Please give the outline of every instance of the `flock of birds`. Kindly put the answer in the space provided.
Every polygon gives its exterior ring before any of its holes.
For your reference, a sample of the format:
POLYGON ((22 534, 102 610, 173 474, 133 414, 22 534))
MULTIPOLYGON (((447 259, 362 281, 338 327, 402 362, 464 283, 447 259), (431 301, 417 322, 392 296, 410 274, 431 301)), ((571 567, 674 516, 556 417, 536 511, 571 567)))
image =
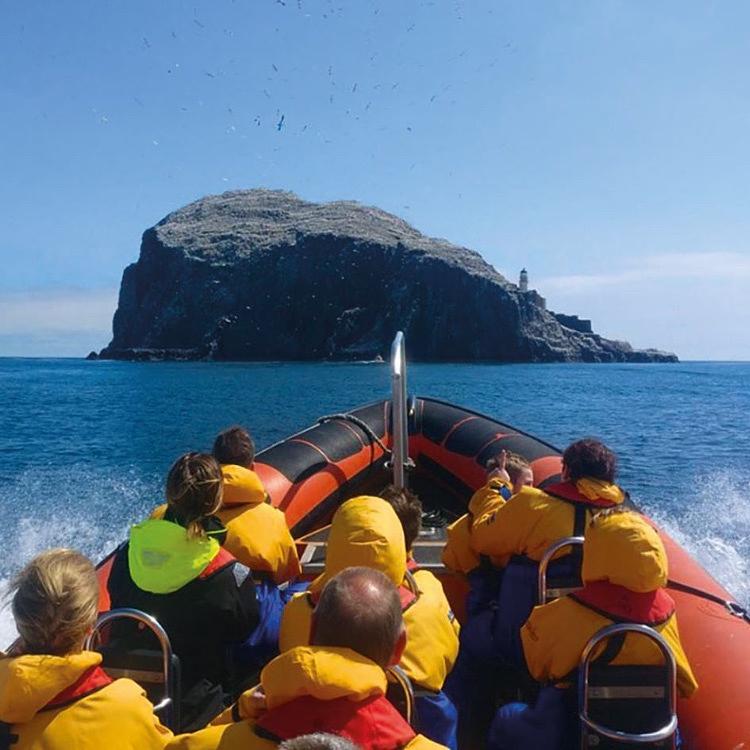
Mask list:
MULTIPOLYGON (((290 120, 282 103, 289 91, 289 79, 284 77, 281 63, 270 61, 264 86, 258 93, 264 99, 256 101, 256 113, 249 115, 235 115, 235 108, 227 105, 226 112, 229 117, 225 125, 225 134, 237 133, 238 127, 272 127, 278 134, 290 129, 290 120), (257 107, 263 100, 267 101, 265 107, 257 107)), ((342 116, 357 121, 368 115, 384 92, 395 92, 400 87, 400 81, 361 84, 356 80, 341 84, 335 74, 333 64, 328 64, 326 70, 327 105, 338 107, 342 116)), ((339 0, 325 0, 321 11, 321 3, 308 0, 267 0, 282 11, 296 11, 306 18, 330 19, 347 11, 344 7, 335 5, 339 0)), ((425 94, 425 104, 432 104, 450 92, 453 83, 444 83, 436 86, 425 94)), ((199 16, 198 9, 194 7, 191 21, 198 33, 212 34, 211 25, 199 16)), ((459 24, 463 19, 464 11, 462 0, 452 0, 453 20, 459 24)), ((314 122, 308 121, 295 123, 295 131, 302 134, 315 128, 314 122)), ((205 70, 201 72, 207 79, 218 79, 226 74, 222 69, 205 70)), ((142 35, 141 46, 147 54, 155 46, 151 38, 142 35)), ((167 66, 166 75, 175 75, 182 72, 179 62, 167 66)), ((378 51, 366 54, 371 68, 375 68, 379 61, 378 51)), ((102 125, 110 124, 110 115, 93 110, 102 125)), ((407 33, 415 32, 417 24, 413 22, 406 22, 401 30, 407 33)), ((414 132, 413 124, 393 124, 408 133, 414 132)), ((468 50, 463 50, 451 59, 457 62, 466 57, 468 50)), ((235 37, 235 29, 225 28, 221 32, 228 37, 235 37)), ((436 6, 439 0, 424 0, 420 6, 436 6)), ((480 67, 494 67, 498 61, 496 57, 480 67)), ((169 33, 175 41, 184 33, 173 30, 169 33)), ((140 107, 146 106, 140 97, 134 96, 133 101, 140 107)), ((332 143, 331 139, 318 131, 323 143, 332 143)), ((378 16, 382 10, 375 5, 371 10, 373 16, 378 16)), ((298 67, 284 71, 288 76, 298 72, 298 67)), ((179 111, 186 113, 190 111, 190 107, 182 105, 179 111)), ((158 138, 152 138, 152 144, 157 147, 160 143, 158 138)), ((199 99, 196 103, 198 107, 204 107, 204 101, 199 99)), ((378 130, 388 130, 388 125, 382 124, 378 130)), ((511 48, 512 44, 506 43, 505 48, 511 48)), ((275 27, 275 32, 280 32, 280 27, 275 27)), ((455 98, 449 102, 455 106, 455 98)))

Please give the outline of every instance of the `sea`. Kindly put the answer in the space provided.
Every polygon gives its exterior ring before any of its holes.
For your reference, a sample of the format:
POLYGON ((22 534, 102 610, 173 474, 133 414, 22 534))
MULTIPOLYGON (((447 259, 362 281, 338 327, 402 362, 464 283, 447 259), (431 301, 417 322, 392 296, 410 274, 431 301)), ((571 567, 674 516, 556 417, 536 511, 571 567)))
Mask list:
MULTIPOLYGON (((67 359, 0 359, 0 597, 0 648, 15 637, 6 594, 8 582, 19 568, 39 551, 56 546, 75 547, 98 561, 124 538, 129 527, 162 500, 165 475, 174 459, 187 450, 208 450, 217 431, 237 423, 250 429, 260 449, 314 423, 320 416, 344 411, 389 396, 389 366, 377 363, 132 363, 67 359)), ((408 374, 409 393, 452 401, 501 420, 561 447, 582 436, 599 437, 617 452, 620 460, 620 482, 640 505, 692 553, 743 605, 750 605, 750 363, 686 362, 677 364, 548 364, 542 365, 410 364, 408 374)))

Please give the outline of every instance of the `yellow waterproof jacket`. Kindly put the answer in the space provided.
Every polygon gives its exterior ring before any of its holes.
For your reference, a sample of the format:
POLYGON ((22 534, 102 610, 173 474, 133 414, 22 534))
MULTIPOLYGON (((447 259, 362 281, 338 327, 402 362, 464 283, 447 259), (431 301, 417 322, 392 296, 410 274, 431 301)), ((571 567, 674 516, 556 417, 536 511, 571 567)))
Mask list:
MULTIPOLYGON (((471 531, 471 545, 476 552, 496 558, 507 559, 514 555, 523 555, 538 562, 551 544, 561 538, 573 535, 575 524, 575 504, 533 487, 524 487, 502 506, 487 509, 475 518, 471 531)), ((616 485, 588 478, 577 481, 572 488, 588 503, 617 506, 625 500, 625 493, 616 485)), ((593 510, 585 509, 585 524, 589 523, 593 510)), ((570 550, 562 550, 558 556, 568 554, 570 550)))
MULTIPOLYGON (((359 702, 371 697, 384 696, 386 688, 386 674, 377 664, 350 649, 325 647, 297 647, 282 654, 267 665, 261 674, 261 689, 265 697, 265 708, 260 708, 250 692, 243 694, 234 709, 225 713, 210 727, 192 734, 175 737, 169 745, 170 750, 270 750, 277 745, 274 741, 256 733, 256 722, 262 720, 266 710, 279 709, 293 701, 310 696, 318 701, 331 702, 332 711, 335 701, 346 700, 359 702)), ((442 747, 418 734, 404 746, 410 750, 437 750, 442 747)), ((289 720, 299 723, 299 716, 293 716, 289 720)), ((317 703, 318 711, 322 711, 321 703, 317 703)), ((300 703, 294 703, 299 710, 300 703)))
MULTIPOLYGON (((680 640, 677 619, 671 600, 662 590, 667 580, 667 556, 657 532, 638 513, 617 513, 597 520, 588 527, 584 544, 582 577, 586 587, 581 591, 535 608, 521 631, 522 644, 528 668, 533 677, 540 682, 564 680, 577 666, 586 643, 600 629, 617 621, 646 621, 666 639, 676 659, 678 688, 682 696, 690 696, 698 687, 680 640), (645 597, 644 618, 637 617, 633 608, 645 597), (586 596, 588 588, 595 592, 600 591, 599 597, 586 596), (605 614, 610 603, 610 617, 605 614)), ((663 664, 661 653, 653 643, 641 636, 630 634, 624 639, 623 646, 611 664, 663 664)))
POLYGON ((101 655, 92 651, 65 656, 31 655, 0 658, 0 721, 10 724, 12 733, 18 735, 18 741, 12 745, 13 750, 100 750, 107 747, 119 750, 146 750, 163 748, 172 735, 154 716, 153 707, 140 687, 130 679, 120 679, 89 690, 83 685, 76 698, 55 701, 62 693, 93 672, 101 662, 101 655))
MULTIPOLYGON (((510 491, 510 484, 501 478, 493 478, 473 494, 468 506, 468 512, 447 527, 447 540, 442 555, 442 561, 447 567, 456 572, 467 574, 480 565, 480 556, 471 545, 473 523, 475 518, 487 518, 506 503, 505 497, 501 494, 503 490, 510 491)), ((507 563, 507 556, 500 558, 492 558, 493 564, 502 567, 507 563)))
MULTIPOLYGON (((224 483, 222 507, 215 514, 228 530, 224 546, 240 562, 255 572, 269 573, 276 584, 281 583, 300 575, 301 569, 295 544, 288 527, 283 512, 268 503, 266 492, 258 475, 253 471, 237 465, 222 465, 224 483)), ((161 505, 153 512, 152 517, 162 518, 167 505, 161 505)))
MULTIPOLYGON (((406 552, 402 526, 391 506, 381 498, 362 496, 348 501, 341 505, 334 517, 328 541, 324 573, 312 582, 308 592, 295 595, 285 608, 282 618, 279 642, 282 653, 294 647, 309 644, 313 607, 317 597, 327 581, 349 566, 365 566, 380 570, 397 586, 405 584, 406 566, 406 552)), ((455 661, 458 648, 458 629, 444 596, 436 596, 432 585, 427 583, 425 595, 415 591, 416 599, 403 610, 407 644, 400 664, 415 685, 434 691, 440 690, 455 661)))

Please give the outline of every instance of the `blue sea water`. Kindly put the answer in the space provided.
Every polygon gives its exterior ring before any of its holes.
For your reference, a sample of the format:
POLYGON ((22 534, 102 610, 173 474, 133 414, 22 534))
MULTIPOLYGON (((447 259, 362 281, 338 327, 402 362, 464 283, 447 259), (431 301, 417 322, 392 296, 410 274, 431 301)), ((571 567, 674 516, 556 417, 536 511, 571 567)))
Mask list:
MULTIPOLYGON (((173 459, 186 450, 208 449, 216 432, 234 422, 249 426, 260 449, 314 422, 317 418, 388 396, 389 368, 376 364, 224 363, 123 363, 74 360, 0 359, 0 550, 0 589, 25 561, 47 546, 74 546, 99 559, 125 536, 128 526, 161 501, 163 479, 173 459)), ((575 437, 598 436, 618 452, 621 462, 620 481, 649 514, 661 522, 741 601, 750 604, 750 363, 685 363, 657 365, 507 365, 411 364, 408 387, 412 393, 446 399, 488 414, 563 447, 575 437)), ((14 635, 8 611, 0 612, 0 647, 14 635)))

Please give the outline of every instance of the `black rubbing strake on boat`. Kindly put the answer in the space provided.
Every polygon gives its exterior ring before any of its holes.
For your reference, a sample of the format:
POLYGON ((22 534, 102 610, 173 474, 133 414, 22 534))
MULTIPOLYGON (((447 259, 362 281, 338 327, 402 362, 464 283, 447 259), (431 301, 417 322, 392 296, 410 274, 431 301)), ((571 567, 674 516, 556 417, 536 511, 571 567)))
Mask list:
POLYGON ((311 445, 291 439, 273 446, 257 455, 256 460, 272 467, 281 473, 292 483, 296 483, 305 479, 326 467, 328 463, 320 451, 311 445))
POLYGON ((484 466, 489 459, 499 454, 502 449, 522 455, 527 461, 531 461, 544 457, 556 455, 549 447, 541 443, 530 437, 519 434, 513 434, 499 438, 486 446, 477 457, 477 461, 480 465, 484 466))
POLYGON ((438 444, 442 442, 457 423, 472 415, 461 409, 437 402, 425 401, 422 416, 422 433, 425 437, 438 444))
POLYGON ((385 408, 386 402, 381 401, 350 412, 362 421, 366 422, 376 435, 382 438, 385 434, 385 408))
POLYGON ((475 456, 488 442, 500 432, 504 432, 497 425, 487 420, 476 417, 459 424, 445 442, 444 447, 448 450, 467 457, 475 456))
POLYGON ((364 444, 365 437, 363 431, 353 425, 351 429, 346 424, 339 421, 330 421, 306 430, 295 437, 318 446, 331 462, 337 462, 360 452, 364 444))

